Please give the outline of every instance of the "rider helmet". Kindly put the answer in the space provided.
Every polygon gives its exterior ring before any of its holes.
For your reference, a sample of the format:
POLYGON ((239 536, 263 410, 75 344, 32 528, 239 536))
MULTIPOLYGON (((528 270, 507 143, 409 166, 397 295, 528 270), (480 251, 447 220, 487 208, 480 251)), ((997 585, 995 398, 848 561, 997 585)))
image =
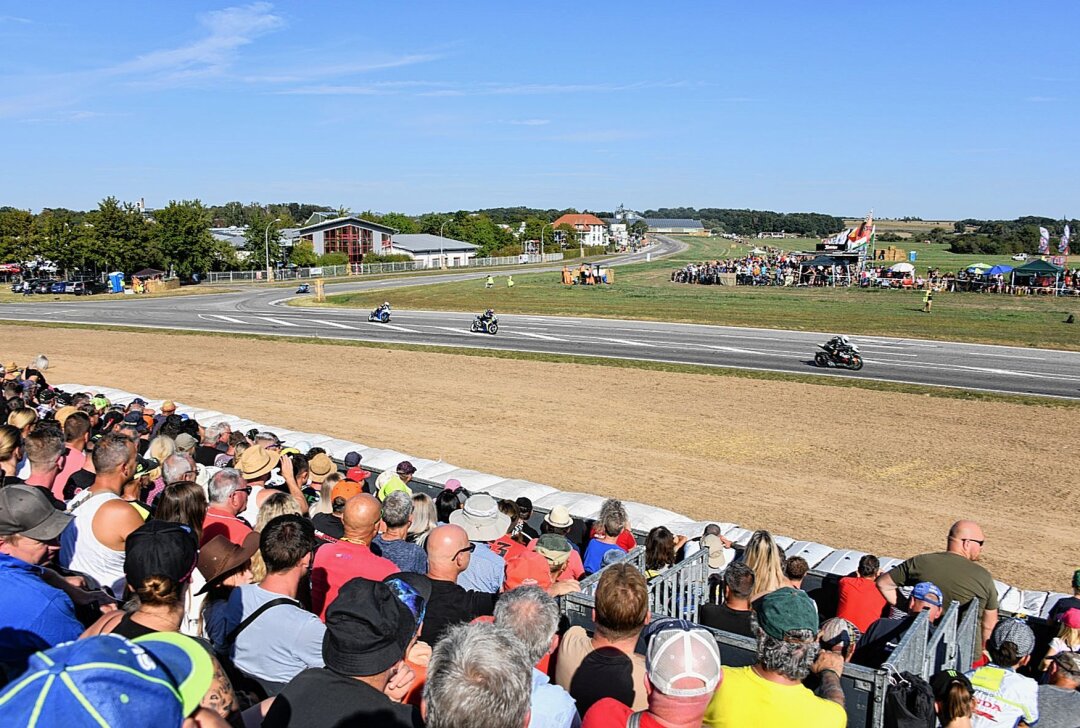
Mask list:
POLYGON ((382 305, 383 307, 388 308, 390 307, 390 305, 388 301, 384 301, 382 305))
POLYGON ((490 308, 486 310, 485 314, 490 317, 494 315, 494 310, 490 308))
POLYGON ((840 335, 840 340, 841 344, 846 345, 844 346, 849 345, 850 342, 848 337, 843 335, 841 337, 840 335))

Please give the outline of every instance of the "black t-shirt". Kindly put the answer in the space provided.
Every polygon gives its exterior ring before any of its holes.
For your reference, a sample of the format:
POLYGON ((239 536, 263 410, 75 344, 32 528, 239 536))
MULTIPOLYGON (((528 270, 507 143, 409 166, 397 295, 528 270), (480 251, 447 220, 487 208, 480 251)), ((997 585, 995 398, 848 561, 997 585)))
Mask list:
POLYGON ((1061 616, 1069 609, 1077 608, 1080 609, 1080 597, 1065 597, 1056 602, 1049 612, 1048 619, 1052 626, 1056 627, 1055 623, 1059 621, 1061 616))
POLYGON ((316 530, 316 535, 325 541, 332 539, 336 541, 344 537, 343 520, 330 513, 319 513, 312 517, 312 523, 316 530), (330 538, 328 539, 323 539, 324 535, 330 538))
POLYGON ((589 653, 583 660, 571 679, 568 691, 575 700, 580 713, 584 714, 595 703, 604 698, 612 698, 628 706, 632 706, 635 698, 633 663, 630 657, 620 650, 612 647, 603 647, 589 653))
MULTIPOLYGON (((909 615, 900 619, 881 618, 875 621, 862 636, 856 648, 852 661, 857 664, 876 669, 883 664, 897 647, 899 643, 918 615, 909 615)), ((933 635, 935 626, 930 624, 929 636, 933 635)))
POLYGON ((366 728, 420 728, 424 725, 418 708, 395 703, 372 687, 358 680, 337 673, 327 668, 311 668, 301 672, 278 694, 262 723, 263 728, 350 728, 357 725, 366 728))
POLYGON ((752 611, 733 610, 725 604, 704 604, 700 606, 698 622, 703 625, 731 633, 752 637, 750 618, 752 611))
POLYGON ((434 647, 448 628, 457 624, 468 622, 479 616, 492 615, 497 595, 483 592, 469 591, 452 582, 432 580, 432 593, 427 605, 420 640, 434 647))
POLYGON ((214 466, 215 459, 221 452, 214 447, 200 444, 193 451, 194 460, 199 464, 206 466, 214 466))
POLYGON ((70 500, 76 495, 78 491, 86 489, 93 485, 96 479, 96 474, 82 468, 70 476, 64 488, 64 494, 65 500, 70 500))

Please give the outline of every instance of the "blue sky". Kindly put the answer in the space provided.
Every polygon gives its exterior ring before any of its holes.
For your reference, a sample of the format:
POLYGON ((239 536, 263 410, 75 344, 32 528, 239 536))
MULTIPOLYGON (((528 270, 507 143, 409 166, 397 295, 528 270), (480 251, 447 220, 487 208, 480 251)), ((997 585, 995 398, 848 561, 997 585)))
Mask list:
POLYGON ((1077 129, 1080 125, 1080 2, 854 2, 624 2, 169 3, 0 3, 0 134, 4 140, 0 203, 37 210, 50 205, 88 210, 107 194, 160 207, 172 199, 311 202, 407 213, 511 205, 605 209, 688 205, 781 210, 933 218, 1079 215, 1077 129))

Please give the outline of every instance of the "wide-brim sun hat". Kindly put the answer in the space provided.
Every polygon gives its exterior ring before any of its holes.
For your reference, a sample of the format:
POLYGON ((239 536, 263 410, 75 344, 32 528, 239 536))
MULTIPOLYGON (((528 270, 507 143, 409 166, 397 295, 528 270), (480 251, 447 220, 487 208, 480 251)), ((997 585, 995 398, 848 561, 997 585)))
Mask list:
POLYGON ((480 493, 469 497, 461 509, 455 510, 450 516, 450 523, 459 526, 465 530, 470 541, 477 541, 486 542, 493 541, 506 534, 511 522, 510 517, 499 510, 497 500, 488 494, 480 493))
POLYGON ((246 449, 237 463, 237 468, 245 479, 250 480, 266 475, 278 465, 281 456, 278 451, 268 450, 261 446, 256 446, 246 449))

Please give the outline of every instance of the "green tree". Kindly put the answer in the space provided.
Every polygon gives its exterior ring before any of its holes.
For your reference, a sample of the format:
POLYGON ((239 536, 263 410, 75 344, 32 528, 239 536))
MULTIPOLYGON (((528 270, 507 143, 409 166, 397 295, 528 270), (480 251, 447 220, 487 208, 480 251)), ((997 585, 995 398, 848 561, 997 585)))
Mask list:
MULTIPOLYGON (((648 224, 643 220, 636 220, 629 228, 630 232, 640 235, 645 235, 648 231, 648 224)), ((722 225, 718 227, 722 227, 722 225)))
POLYGON ((186 278, 196 273, 203 273, 212 267, 215 257, 215 242, 210 233, 211 220, 210 213, 199 200, 172 201, 164 208, 154 213, 155 223, 152 227, 152 236, 165 260, 176 275, 186 278))
POLYGON ((310 241, 302 240, 296 243, 291 250, 289 258, 290 262, 298 266, 307 267, 317 265, 319 256, 315 253, 313 245, 310 241))
POLYGON ((32 249, 34 240, 33 229, 34 217, 31 212, 10 207, 2 207, 0 211, 0 262, 25 262, 35 253, 32 249))
POLYGON ((281 247, 279 237, 279 225, 270 214, 260 209, 250 210, 248 228, 244 235, 246 242, 245 249, 248 253, 247 261, 252 268, 265 270, 267 266, 266 257, 266 250, 268 241, 270 261, 272 265, 281 260, 281 247))
POLYGON ((54 263, 67 277, 76 268, 84 275, 99 262, 98 256, 92 245, 91 230, 78 221, 78 214, 65 210, 50 210, 46 209, 34 218, 32 247, 34 255, 54 263))
POLYGON ((414 233, 418 232, 417 224, 413 218, 401 213, 393 212, 389 212, 377 220, 372 219, 392 228, 396 229, 399 233, 406 234, 414 233))
POLYGON ((89 236, 103 267, 131 273, 146 267, 162 268, 165 264, 164 257, 148 233, 148 226, 140 210, 132 203, 121 203, 114 197, 109 196, 99 203, 98 209, 88 213, 86 220, 90 229, 89 236))

